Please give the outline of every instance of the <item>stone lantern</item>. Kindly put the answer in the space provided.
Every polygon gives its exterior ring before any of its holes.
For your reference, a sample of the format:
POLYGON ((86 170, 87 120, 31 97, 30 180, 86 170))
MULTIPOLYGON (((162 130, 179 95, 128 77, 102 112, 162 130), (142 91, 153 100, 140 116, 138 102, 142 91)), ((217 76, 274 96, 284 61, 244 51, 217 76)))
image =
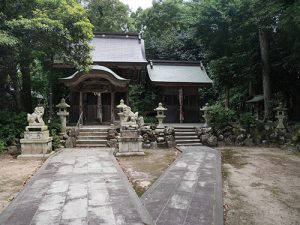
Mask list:
POLYGON ((128 106, 124 104, 124 100, 122 99, 121 98, 120 103, 121 104, 117 105, 117 109, 120 111, 117 113, 120 119, 120 125, 124 125, 123 124, 125 118, 124 109, 128 106))
POLYGON ((204 127, 208 127, 209 125, 209 109, 210 111, 209 105, 207 102, 204 107, 199 110, 203 112, 202 118, 203 117, 205 121, 204 127))
POLYGON ((66 118, 69 114, 69 112, 67 112, 67 108, 68 108, 71 106, 66 103, 64 98, 62 98, 60 103, 57 105, 55 106, 60 109, 59 110, 57 113, 57 114, 60 118, 61 122, 61 135, 67 134, 66 133, 66 118))
POLYGON ((158 121, 158 125, 157 128, 164 128, 163 123, 163 119, 166 117, 164 113, 167 109, 168 108, 164 108, 162 105, 162 103, 159 103, 157 108, 155 109, 154 109, 157 113, 156 119, 157 117, 158 121))
POLYGON ((285 130, 286 129, 284 125, 284 121, 287 119, 286 112, 287 109, 284 107, 282 103, 279 103, 279 106, 275 108, 276 112, 276 116, 275 116, 278 120, 278 125, 277 123, 276 129, 283 130, 285 130))

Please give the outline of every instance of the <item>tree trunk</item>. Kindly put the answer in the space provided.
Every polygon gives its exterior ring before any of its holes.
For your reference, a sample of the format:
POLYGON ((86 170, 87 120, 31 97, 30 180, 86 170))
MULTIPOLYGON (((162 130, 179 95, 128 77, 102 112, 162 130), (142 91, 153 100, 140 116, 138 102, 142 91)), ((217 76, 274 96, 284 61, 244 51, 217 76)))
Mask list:
POLYGON ((2 110, 6 108, 7 108, 6 101, 7 103, 7 97, 5 88, 7 75, 7 71, 3 69, 4 70, 0 69, 0 109, 2 110))
POLYGON ((224 86, 225 90, 225 109, 229 109, 229 100, 230 90, 229 85, 226 85, 224 86))
POLYGON ((251 81, 250 80, 248 84, 249 92, 248 93, 249 97, 253 97, 255 95, 255 91, 253 86, 253 82, 251 81))
POLYGON ((259 40, 260 44, 261 56, 263 68, 262 74, 263 80, 263 84, 264 104, 264 119, 268 119, 268 118, 270 114, 270 110, 271 90, 271 82, 270 84, 271 69, 269 53, 269 48, 268 31, 265 29, 259 29, 259 40))
POLYGON ((14 90, 14 94, 16 105, 16 111, 20 112, 22 109, 21 102, 20 85, 19 80, 17 76, 17 74, 16 67, 15 69, 10 71, 9 75, 12 81, 14 90))
POLYGON ((32 113, 32 106, 31 87, 31 82, 30 67, 30 63, 26 62, 22 62, 21 65, 20 69, 22 74, 22 97, 23 109, 25 112, 32 113))

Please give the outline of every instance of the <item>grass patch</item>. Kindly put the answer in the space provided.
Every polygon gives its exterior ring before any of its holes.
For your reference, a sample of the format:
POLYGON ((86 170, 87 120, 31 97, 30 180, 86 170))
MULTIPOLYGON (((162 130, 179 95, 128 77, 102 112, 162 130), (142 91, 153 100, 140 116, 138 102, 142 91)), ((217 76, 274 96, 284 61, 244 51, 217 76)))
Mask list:
POLYGON ((236 168, 237 169, 241 168, 247 164, 242 158, 241 156, 237 154, 234 150, 230 149, 222 149, 221 154, 222 152, 222 164, 229 164, 236 168))
POLYGON ((139 186, 137 182, 134 182, 132 185, 133 188, 138 196, 139 197, 140 197, 145 193, 147 189, 143 187, 139 186))
POLYGON ((165 150, 160 149, 161 150, 145 150, 145 156, 133 156, 117 157, 118 160, 121 167, 127 176, 133 188, 139 197, 143 195, 143 194, 151 185, 156 180, 160 177, 163 173, 173 162, 176 158, 179 153, 176 149, 163 149, 165 150), (147 184, 145 187, 145 182, 147 184))

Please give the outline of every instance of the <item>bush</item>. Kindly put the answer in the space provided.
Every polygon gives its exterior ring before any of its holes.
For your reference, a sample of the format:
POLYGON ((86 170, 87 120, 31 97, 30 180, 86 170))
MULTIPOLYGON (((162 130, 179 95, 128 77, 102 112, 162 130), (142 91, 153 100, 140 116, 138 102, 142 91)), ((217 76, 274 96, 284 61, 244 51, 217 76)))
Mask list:
POLYGON ((156 101, 157 103, 157 95, 156 95, 154 90, 150 90, 145 88, 143 85, 138 84, 136 85, 130 85, 129 88, 129 92, 130 106, 132 111, 135 112, 139 111, 139 116, 143 116, 145 118, 144 119, 154 113, 154 108, 158 107, 157 106, 156 101))
POLYGON ((215 104, 217 105, 210 106, 209 117, 209 122, 213 129, 222 129, 229 125, 236 120, 236 114, 233 110, 227 109, 221 105, 219 104, 215 104))
POLYGON ((144 118, 144 122, 148 124, 156 124, 158 122, 156 118, 152 116, 145 116, 144 118))
POLYGON ((56 135, 54 131, 52 131, 53 135, 52 134, 53 139, 52 144, 52 148, 54 151, 59 148, 60 148, 61 145, 60 138, 57 134, 56 135))
POLYGON ((0 153, 4 151, 6 146, 5 147, 5 142, 4 141, 0 139, 0 153))
POLYGON ((5 111, 0 111, 0 140, 2 140, 3 141, 5 146, 9 146, 10 145, 14 142, 16 138, 20 139, 27 125, 27 117, 26 113, 22 112, 21 113, 17 113, 5 111))
POLYGON ((241 114, 239 120, 239 122, 243 128, 247 129, 249 132, 250 127, 254 125, 256 120, 254 116, 253 117, 252 113, 246 112, 248 113, 241 114))
POLYGON ((61 122, 59 117, 57 116, 55 116, 52 121, 51 126, 49 123, 48 126, 49 131, 50 129, 50 133, 51 137, 53 134, 53 136, 60 133, 61 131, 61 122))

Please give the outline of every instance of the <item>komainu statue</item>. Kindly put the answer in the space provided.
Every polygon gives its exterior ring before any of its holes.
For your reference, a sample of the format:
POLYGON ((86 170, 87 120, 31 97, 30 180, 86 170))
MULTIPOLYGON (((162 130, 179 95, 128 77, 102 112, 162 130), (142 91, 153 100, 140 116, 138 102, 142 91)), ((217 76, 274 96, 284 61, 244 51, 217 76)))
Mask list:
POLYGON ((124 108, 124 122, 137 122, 138 118, 138 112, 135 113, 131 111, 131 107, 128 106, 124 108))
POLYGON ((36 107, 33 113, 31 114, 27 114, 27 121, 29 122, 29 126, 44 126, 45 124, 43 120, 44 110, 44 108, 42 107, 36 107))

